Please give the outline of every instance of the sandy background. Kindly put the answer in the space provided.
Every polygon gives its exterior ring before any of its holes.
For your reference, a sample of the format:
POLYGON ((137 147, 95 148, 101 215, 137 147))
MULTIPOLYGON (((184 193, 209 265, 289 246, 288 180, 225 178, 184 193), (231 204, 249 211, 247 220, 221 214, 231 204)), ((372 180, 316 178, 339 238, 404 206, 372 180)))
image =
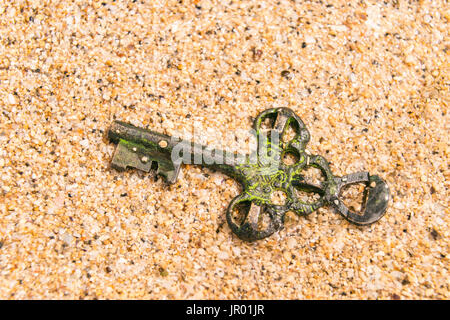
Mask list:
MULTIPOLYGON (((299 1, 100 1, 0 1, 0 299, 42 298, 149 298, 153 299, 208 298, 315 299, 338 298, 390 299, 449 298, 449 97, 449 5, 444 1, 331 1, 329 5, 299 1), (178 182, 170 187, 159 177, 131 170, 122 174, 108 167, 115 146, 104 139, 104 133, 115 118, 170 134, 191 129, 195 120, 203 125, 207 142, 214 146, 222 145, 211 134, 251 128, 252 118, 267 107, 288 106, 301 116, 311 133, 310 152, 327 157, 336 176, 364 169, 383 177, 390 185, 393 197, 385 217, 373 226, 363 228, 352 225, 326 207, 305 218, 291 217, 282 232, 251 245, 233 236, 225 221, 225 209, 232 198, 239 193, 239 186, 224 175, 194 166, 185 166, 178 182)), ((223 144, 230 150, 239 150, 239 144, 223 138, 223 144)))

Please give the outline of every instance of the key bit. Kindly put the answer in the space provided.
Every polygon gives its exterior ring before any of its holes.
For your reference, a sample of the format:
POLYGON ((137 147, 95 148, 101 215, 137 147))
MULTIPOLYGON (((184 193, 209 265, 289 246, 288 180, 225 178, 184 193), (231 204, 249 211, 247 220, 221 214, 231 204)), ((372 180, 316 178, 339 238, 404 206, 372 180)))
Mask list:
POLYGON ((385 213, 390 197, 389 189, 385 181, 378 176, 363 172, 354 173, 341 177, 334 176, 326 159, 318 155, 312 155, 305 150, 310 138, 310 134, 302 120, 289 108, 272 108, 264 111, 255 119, 254 128, 256 132, 258 148, 255 154, 247 155, 235 154, 218 162, 216 156, 226 154, 222 151, 185 141, 119 121, 115 121, 108 131, 108 136, 111 141, 118 144, 111 163, 112 167, 119 170, 124 170, 129 167, 147 172, 156 166, 158 174, 163 175, 168 183, 174 183, 178 176, 181 164, 187 163, 199 164, 223 172, 241 183, 243 192, 231 201, 226 212, 226 218, 231 230, 241 239, 247 241, 255 241, 269 236, 283 228, 285 215, 290 210, 299 215, 307 215, 325 205, 330 205, 347 220, 358 225, 367 225, 379 220, 385 213), (348 186, 357 183, 365 184, 363 207, 361 214, 352 211, 346 206, 341 198, 342 190, 348 186), (318 185, 308 180, 301 172, 311 167, 319 168, 325 180, 318 185), (311 200, 302 200, 297 193, 315 194, 318 198, 311 200), (273 194, 280 191, 285 197, 285 201, 280 203, 273 200, 273 194), (287 154, 295 157, 294 163, 287 163, 283 160, 287 154), (289 128, 295 132, 294 136, 286 140, 284 136, 289 128), (269 125, 263 128, 268 121, 269 125))
POLYGON ((131 125, 120 121, 115 121, 107 133, 110 140, 118 144, 111 163, 112 167, 118 170, 124 170, 129 167, 132 167, 149 173, 154 163, 157 167, 157 174, 163 175, 169 183, 174 183, 178 176, 181 163, 177 164, 173 163, 170 157, 170 152, 173 146, 169 146, 170 140, 169 136, 156 133, 140 128, 131 125))

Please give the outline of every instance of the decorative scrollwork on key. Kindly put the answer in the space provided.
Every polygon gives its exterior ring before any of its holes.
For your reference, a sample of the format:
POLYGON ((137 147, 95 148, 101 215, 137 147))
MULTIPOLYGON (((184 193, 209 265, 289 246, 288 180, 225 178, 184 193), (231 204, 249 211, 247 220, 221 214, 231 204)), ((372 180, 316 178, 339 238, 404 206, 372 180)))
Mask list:
MULTIPOLYGON (((207 161, 203 165, 224 172, 239 181, 243 188, 242 193, 233 199, 228 207, 226 214, 227 221, 232 231, 242 240, 253 241, 265 238, 282 229, 286 212, 292 211, 299 215, 307 215, 325 205, 330 205, 349 221, 358 225, 367 225, 379 220, 385 213, 389 199, 389 187, 380 177, 364 172, 355 173, 340 177, 334 176, 326 159, 318 155, 312 155, 305 149, 310 139, 310 135, 304 123, 290 108, 272 108, 264 111, 255 119, 254 126, 257 137, 257 147, 256 160, 250 155, 238 156, 245 161, 238 163, 223 163, 219 164, 207 161), (357 183, 365 183, 363 213, 359 214, 346 207, 339 194, 344 187, 357 183), (317 168, 323 176, 323 181, 314 184, 304 173, 310 168, 317 168), (274 193, 282 193, 285 199, 281 202, 274 201, 274 193), (312 194, 316 196, 312 200, 299 197, 299 193, 312 194), (289 161, 283 161, 289 157, 293 158, 289 161)), ((176 181, 181 163, 173 163, 171 155, 174 145, 170 137, 121 122, 114 122, 108 133, 110 139, 119 144, 112 162, 114 167, 120 169, 131 167, 146 171, 150 170, 152 161, 158 164, 158 173, 165 176, 169 184, 176 181), (148 160, 143 162, 143 157, 148 160)), ((197 145, 193 152, 188 158, 195 157, 195 152, 202 152, 208 148, 197 145)))

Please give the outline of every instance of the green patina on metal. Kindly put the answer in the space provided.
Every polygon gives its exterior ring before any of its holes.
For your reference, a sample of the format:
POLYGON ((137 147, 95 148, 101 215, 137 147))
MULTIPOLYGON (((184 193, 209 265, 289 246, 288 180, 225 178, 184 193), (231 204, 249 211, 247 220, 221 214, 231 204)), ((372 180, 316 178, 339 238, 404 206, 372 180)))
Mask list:
POLYGON ((224 153, 219 150, 214 150, 188 142, 172 139, 168 136, 118 121, 114 122, 108 132, 108 137, 118 145, 112 161, 112 166, 120 170, 132 167, 149 172, 154 162, 157 166, 157 173, 163 175, 170 184, 176 181, 181 163, 192 163, 193 159, 201 159, 201 165, 221 171, 234 178, 242 184, 243 192, 231 201, 226 213, 227 221, 232 231, 240 238, 247 241, 253 241, 264 238, 283 228, 285 214, 290 211, 300 215, 306 215, 325 205, 330 205, 352 223, 366 225, 375 222, 384 215, 389 199, 389 187, 380 177, 364 172, 354 173, 341 177, 333 176, 328 163, 322 156, 310 154, 305 150, 311 136, 303 122, 290 108, 273 108, 263 111, 255 120, 254 125, 258 148, 255 155, 236 155, 222 163, 216 163, 213 155, 224 153), (343 187, 358 183, 366 184, 364 207, 361 214, 350 211, 339 197, 343 187), (319 185, 312 183, 301 173, 310 167, 319 168, 324 179, 319 185), (174 162, 172 153, 181 141, 190 147, 184 151, 182 161, 174 162), (310 202, 299 199, 298 192, 316 194, 317 200, 310 202), (280 191, 285 197, 283 202, 275 202, 273 195, 280 191), (287 163, 282 159, 289 154, 295 158, 294 163, 287 163), (289 128, 293 133, 293 138, 283 139, 289 128), (235 212, 240 210, 241 215, 237 217, 235 212))

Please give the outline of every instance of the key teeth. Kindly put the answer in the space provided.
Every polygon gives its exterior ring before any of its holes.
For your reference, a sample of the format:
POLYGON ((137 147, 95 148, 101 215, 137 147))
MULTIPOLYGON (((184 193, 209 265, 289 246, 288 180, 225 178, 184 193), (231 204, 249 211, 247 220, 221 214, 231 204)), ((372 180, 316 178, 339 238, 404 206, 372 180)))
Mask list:
POLYGON ((181 166, 180 164, 174 164, 172 170, 163 168, 158 162, 158 168, 156 172, 158 174, 164 176, 165 180, 166 178, 167 183, 171 184, 175 183, 178 177, 181 166))

